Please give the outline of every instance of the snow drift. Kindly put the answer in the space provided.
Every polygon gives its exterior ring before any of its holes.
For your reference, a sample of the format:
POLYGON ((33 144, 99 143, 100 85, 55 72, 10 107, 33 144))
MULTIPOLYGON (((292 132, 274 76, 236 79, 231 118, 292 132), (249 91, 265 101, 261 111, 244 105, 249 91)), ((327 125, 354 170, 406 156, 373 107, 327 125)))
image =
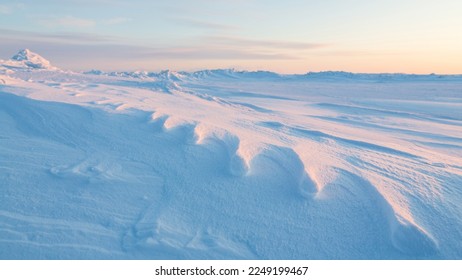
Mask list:
POLYGON ((84 73, 63 72, 51 66, 48 61, 29 51, 23 51, 5 63, 0 76, 0 258, 5 259, 458 259, 462 257, 462 103, 460 93, 462 78, 458 76, 364 76, 332 72, 315 75, 282 75, 266 72, 242 72, 231 70, 210 70, 192 73, 167 71, 159 73, 142 72, 118 74, 99 71, 84 73))

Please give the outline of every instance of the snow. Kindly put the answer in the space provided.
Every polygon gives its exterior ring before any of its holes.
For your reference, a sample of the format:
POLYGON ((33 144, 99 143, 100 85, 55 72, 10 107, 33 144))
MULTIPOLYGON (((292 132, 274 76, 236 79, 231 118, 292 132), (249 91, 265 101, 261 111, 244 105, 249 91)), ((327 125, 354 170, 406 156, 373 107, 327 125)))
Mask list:
POLYGON ((58 70, 38 55, 23 50, 11 60, 1 62, 0 76, 0 259, 461 259, 462 252, 462 76, 386 74, 356 74, 341 72, 310 73, 306 75, 281 75, 265 71, 207 70, 195 72, 106 72, 95 70, 85 73, 58 70))
POLYGON ((14 68, 21 68, 42 69, 55 70, 58 68, 53 67, 50 62, 39 55, 33 52, 28 49, 21 50, 9 60, 3 63, 3 67, 14 68))

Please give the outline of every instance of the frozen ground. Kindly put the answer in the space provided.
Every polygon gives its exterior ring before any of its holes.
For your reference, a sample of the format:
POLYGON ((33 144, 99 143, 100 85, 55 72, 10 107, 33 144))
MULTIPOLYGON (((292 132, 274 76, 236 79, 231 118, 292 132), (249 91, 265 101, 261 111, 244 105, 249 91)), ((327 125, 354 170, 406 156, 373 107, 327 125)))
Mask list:
POLYGON ((41 57, 29 52, 22 52, 10 60, 0 62, 0 211, 0 259, 338 259, 462 259, 462 76, 414 75, 377 75, 336 72, 312 73, 305 75, 282 75, 266 72, 239 72, 231 70, 213 70, 190 73, 100 72, 76 73, 57 69, 41 57))

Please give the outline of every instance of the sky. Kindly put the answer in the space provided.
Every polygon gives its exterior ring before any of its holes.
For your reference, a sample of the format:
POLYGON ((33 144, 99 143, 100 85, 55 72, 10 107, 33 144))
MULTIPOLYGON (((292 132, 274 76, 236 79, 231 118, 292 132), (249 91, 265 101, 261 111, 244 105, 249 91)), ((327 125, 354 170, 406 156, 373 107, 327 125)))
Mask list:
POLYGON ((23 0, 18 1, 0 0, 0 59, 7 59, 21 49, 27 48, 43 56, 60 68, 75 70, 137 70, 158 71, 167 69, 192 71, 201 69, 234 68, 240 70, 265 70, 283 73, 305 73, 311 71, 343 71, 376 73, 380 72, 462 74, 462 1, 452 0, 316 0, 287 0, 283 1, 265 0, 129 0, 23 0))

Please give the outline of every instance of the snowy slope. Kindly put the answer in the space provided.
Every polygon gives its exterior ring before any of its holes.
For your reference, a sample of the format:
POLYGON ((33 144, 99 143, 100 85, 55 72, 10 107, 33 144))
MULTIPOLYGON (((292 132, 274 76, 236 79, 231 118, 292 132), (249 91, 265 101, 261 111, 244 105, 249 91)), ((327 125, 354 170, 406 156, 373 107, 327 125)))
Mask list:
POLYGON ((373 75, 332 72, 303 75, 280 75, 268 72, 242 72, 231 70, 208 70, 191 73, 165 71, 160 73, 140 72, 106 72, 72 73, 48 67, 37 69, 25 63, 11 67, 11 60, 0 71, 0 259, 149 259, 153 258, 186 259, 461 259, 462 252, 462 76, 373 75))

